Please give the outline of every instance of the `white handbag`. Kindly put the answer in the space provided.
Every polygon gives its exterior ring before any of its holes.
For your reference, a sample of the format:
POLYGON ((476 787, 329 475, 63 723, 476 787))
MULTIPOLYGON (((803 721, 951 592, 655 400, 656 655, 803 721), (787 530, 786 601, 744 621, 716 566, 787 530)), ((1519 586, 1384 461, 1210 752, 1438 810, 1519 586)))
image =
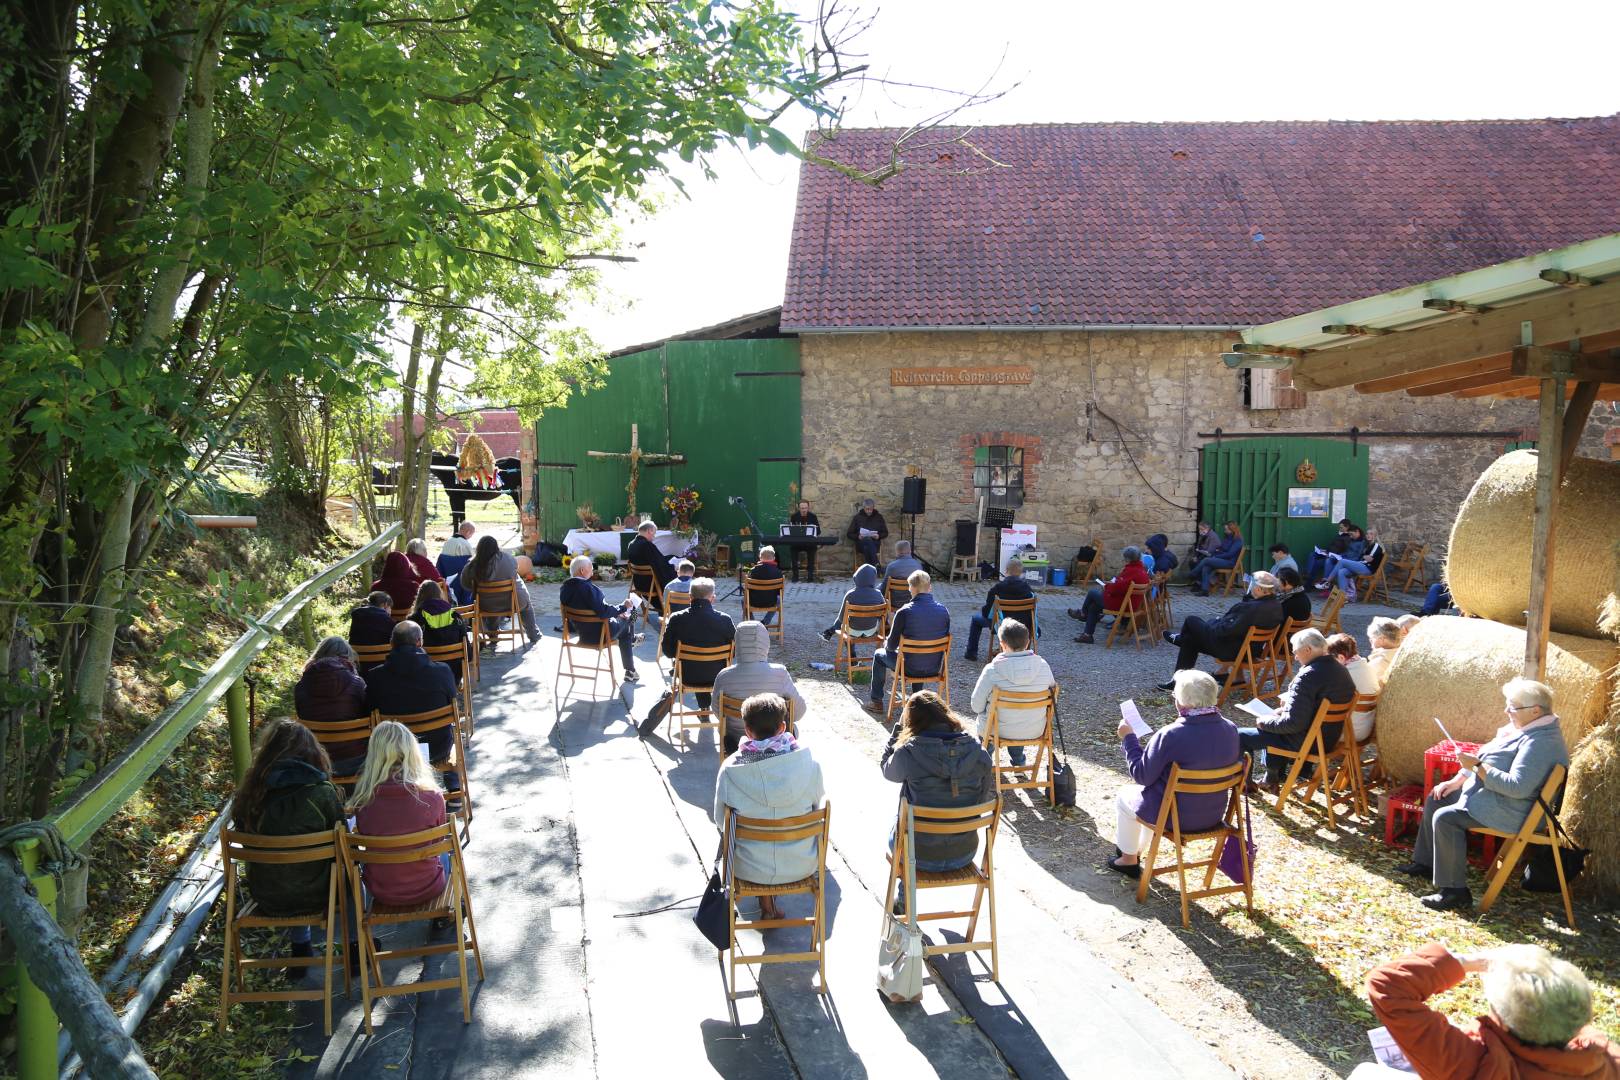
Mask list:
MULTIPOLYGON (((892 1003, 915 1002, 921 1000, 924 965, 923 939, 915 917, 916 906, 914 833, 909 804, 901 800, 901 814, 904 820, 906 849, 903 864, 905 896, 905 916, 896 917, 891 911, 885 912, 883 933, 878 960, 878 987, 892 1003)), ((892 904, 892 898, 886 897, 884 902, 892 904)))

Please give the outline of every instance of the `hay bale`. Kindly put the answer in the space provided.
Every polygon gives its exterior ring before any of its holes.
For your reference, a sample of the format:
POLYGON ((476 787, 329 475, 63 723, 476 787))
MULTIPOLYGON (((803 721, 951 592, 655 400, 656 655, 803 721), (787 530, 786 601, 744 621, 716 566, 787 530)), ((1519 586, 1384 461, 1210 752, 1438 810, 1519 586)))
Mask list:
MULTIPOLYGON (((1515 450, 1494 461, 1482 474, 1460 508, 1452 530, 1445 573, 1455 603, 1466 612, 1509 625, 1522 626, 1528 603, 1537 455, 1535 450, 1515 450)), ((1555 632, 1592 637, 1600 636, 1600 609, 1620 585, 1620 463, 1574 458, 1563 482, 1554 533, 1555 559, 1550 583, 1551 625, 1555 632)))
POLYGON ((1607 723, 1590 732, 1574 750, 1560 820, 1577 842, 1591 851, 1579 884, 1583 890, 1606 896, 1620 896, 1620 700, 1615 701, 1607 723))
MULTIPOLYGON (((1387 771, 1402 781, 1422 780, 1423 751, 1442 739, 1432 719, 1437 716, 1457 740, 1487 742, 1505 721, 1500 687, 1522 672, 1526 635, 1523 629, 1479 619, 1436 616, 1423 619, 1405 639, 1391 668, 1379 702, 1377 725, 1380 753, 1387 771)), ((1553 634, 1548 648, 1546 681, 1552 688, 1566 743, 1573 748, 1588 732, 1605 721, 1610 703, 1610 679, 1616 658, 1616 644, 1609 640, 1553 634)))

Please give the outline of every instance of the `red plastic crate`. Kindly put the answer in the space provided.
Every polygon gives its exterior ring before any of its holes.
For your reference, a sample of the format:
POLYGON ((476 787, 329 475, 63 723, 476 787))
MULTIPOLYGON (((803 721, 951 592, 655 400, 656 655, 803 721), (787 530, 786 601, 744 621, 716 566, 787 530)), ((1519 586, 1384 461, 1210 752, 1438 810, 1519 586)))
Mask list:
POLYGON ((1397 788, 1389 792, 1386 805, 1385 844, 1394 847, 1411 847, 1410 839, 1403 841, 1409 832, 1414 835, 1421 821, 1425 796, 1423 788, 1419 785, 1414 784, 1397 788))
POLYGON ((1456 756, 1460 751, 1476 755, 1482 744, 1473 742, 1442 740, 1424 751, 1424 781, 1421 792, 1426 796, 1436 784, 1453 776, 1461 769, 1456 756))

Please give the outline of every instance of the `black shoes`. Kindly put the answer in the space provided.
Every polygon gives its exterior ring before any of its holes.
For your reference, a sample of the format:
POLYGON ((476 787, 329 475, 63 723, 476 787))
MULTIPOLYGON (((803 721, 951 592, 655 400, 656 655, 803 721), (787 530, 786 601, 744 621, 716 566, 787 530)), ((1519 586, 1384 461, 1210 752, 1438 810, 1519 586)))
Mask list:
POLYGON ((1085 644, 1095 644, 1094 635, 1087 633, 1082 633, 1074 638, 1074 642, 1085 644))
POLYGON ((1105 863, 1107 868, 1132 880, 1139 880, 1142 873, 1140 863, 1122 864, 1114 860, 1110 860, 1105 863))
POLYGON ((971 662, 978 662, 979 659, 976 653, 969 652, 963 654, 963 660, 971 662))
POLYGON ((836 634, 836 628, 829 628, 821 631, 820 635, 823 640, 827 642, 831 642, 836 634))
POLYGON ((634 683, 639 682, 639 673, 633 669, 625 671, 622 681, 634 683))
POLYGON ((1432 879, 1432 867, 1414 860, 1403 864, 1396 868, 1398 873, 1418 878, 1427 879, 1432 879))
POLYGON ((1161 691, 1172 691, 1174 688, 1174 679, 1155 684, 1157 689, 1161 691))
POLYGON ((1472 908, 1473 903, 1471 892, 1467 887, 1460 888, 1443 888, 1437 893, 1422 897, 1420 901, 1427 908, 1437 911, 1446 911, 1472 908))
POLYGON ((1175 646, 1179 646, 1179 635, 1168 630, 1164 630, 1161 635, 1165 641, 1175 646))

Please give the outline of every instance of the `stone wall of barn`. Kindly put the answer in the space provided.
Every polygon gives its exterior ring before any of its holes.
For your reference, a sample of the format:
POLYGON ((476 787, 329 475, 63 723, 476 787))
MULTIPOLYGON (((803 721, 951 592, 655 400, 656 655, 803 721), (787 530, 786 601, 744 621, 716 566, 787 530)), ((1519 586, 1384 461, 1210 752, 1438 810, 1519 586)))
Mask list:
MULTIPOLYGON (((843 529, 861 497, 872 496, 889 522, 892 540, 904 535, 907 521, 900 513, 901 481, 911 465, 928 479, 928 514, 917 521, 917 544, 926 558, 944 568, 953 549, 953 519, 973 516, 972 457, 976 445, 1024 446, 1027 498, 1017 520, 1033 523, 1058 566, 1093 536, 1103 540, 1113 569, 1123 546, 1162 530, 1179 550, 1192 542, 1199 491, 1199 432, 1261 430, 1280 435, 1349 431, 1516 431, 1535 426, 1534 403, 1358 394, 1348 389, 1304 395, 1301 408, 1248 408, 1243 377, 1219 359, 1232 334, 1161 332, 984 332, 802 335, 804 455, 803 489, 827 528, 843 529), (1028 384, 891 386, 890 368, 975 368, 1021 366, 1033 369, 1028 384)), ((1438 563, 1457 507, 1485 465, 1504 450, 1506 439, 1460 438, 1372 439, 1363 442, 1369 456, 1369 517, 1386 541, 1425 540, 1438 563)), ((1581 452, 1607 458, 1603 432, 1616 424, 1609 405, 1598 405, 1581 452)), ((854 551, 847 542, 822 553, 825 569, 848 571, 854 551)))

